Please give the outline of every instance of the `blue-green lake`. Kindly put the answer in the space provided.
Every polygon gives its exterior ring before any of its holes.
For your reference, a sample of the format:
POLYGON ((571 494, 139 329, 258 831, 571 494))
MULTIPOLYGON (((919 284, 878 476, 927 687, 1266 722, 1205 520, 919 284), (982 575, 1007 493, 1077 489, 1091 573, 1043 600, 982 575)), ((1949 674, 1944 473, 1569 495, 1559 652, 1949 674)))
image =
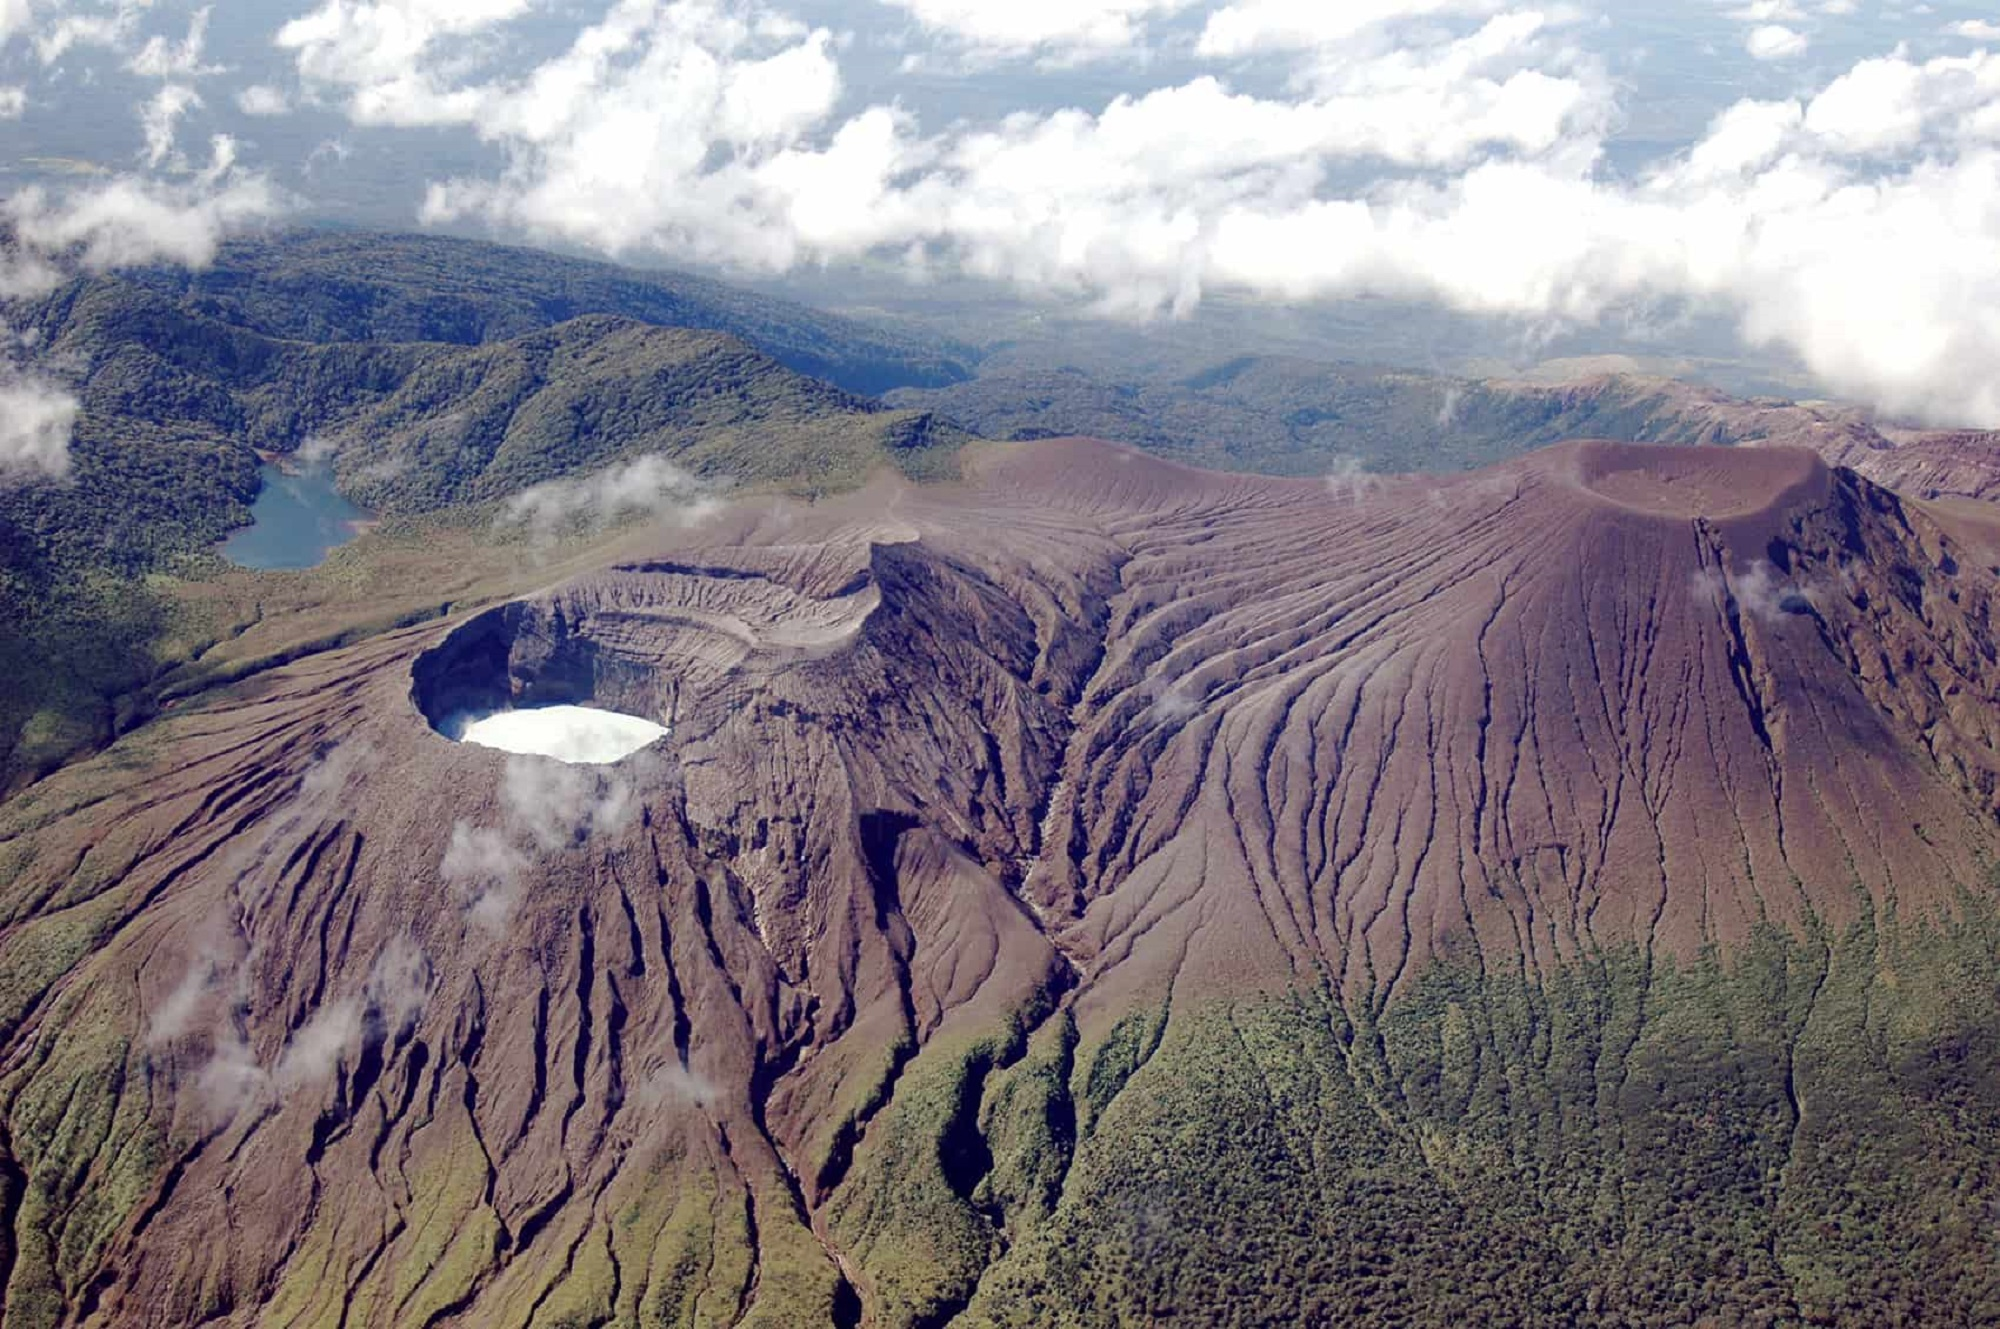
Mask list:
POLYGON ((252 507, 253 524, 229 537, 220 548, 223 555, 241 566, 259 570, 298 570, 319 566, 331 550, 354 539, 371 515, 337 493, 331 467, 319 466, 289 472, 267 462, 260 470, 262 487, 252 507))

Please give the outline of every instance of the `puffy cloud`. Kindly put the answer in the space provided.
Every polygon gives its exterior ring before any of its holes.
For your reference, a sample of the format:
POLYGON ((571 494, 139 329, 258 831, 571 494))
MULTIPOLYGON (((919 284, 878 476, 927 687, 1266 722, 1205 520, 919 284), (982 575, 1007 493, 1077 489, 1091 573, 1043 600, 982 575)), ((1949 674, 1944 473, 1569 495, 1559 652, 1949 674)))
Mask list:
POLYGON ((1748 568, 1728 574, 1713 568, 1703 568, 1694 574, 1693 587, 1697 600, 1726 610, 1730 608, 1772 627, 1780 626, 1790 617, 1814 614, 1820 606, 1821 595, 1817 588, 1780 574, 1767 560, 1755 560, 1748 568))
POLYGON ((225 1121, 254 1104, 271 1102, 326 1084, 343 1060, 398 1038, 414 1025, 434 987, 434 974, 428 958, 412 938, 398 934, 379 950, 359 993, 323 1004, 290 1036, 269 1068, 259 1062, 240 1023, 232 1017, 215 1030, 211 1053, 195 1084, 211 1111, 225 1121))
MULTIPOLYGON (((210 9, 196 10, 180 38, 155 34, 135 47, 137 26, 151 0, 124 0, 87 7, 58 4, 38 15, 25 0, 0 0, 0 45, 16 36, 28 36, 43 63, 52 63, 77 45, 99 44, 125 52, 125 72, 159 83, 136 107, 144 145, 138 156, 145 171, 99 176, 81 184, 57 187, 37 183, 14 191, 0 205, 0 223, 10 242, 0 254, 0 300, 46 293, 72 274, 161 261, 199 266, 208 262, 225 235, 270 220, 283 210, 283 201, 264 176, 238 166, 236 141, 223 134, 210 138, 208 162, 194 165, 176 144, 179 125, 202 101, 192 82, 222 71, 203 59, 210 9)), ((25 89, 0 89, 0 118, 17 117, 28 104, 25 89)))
POLYGON ((517 86, 480 85, 432 102, 441 120, 463 114, 510 151, 512 167, 498 178, 436 185, 424 209, 433 222, 477 217, 617 253, 648 250, 777 270, 808 260, 841 260, 879 249, 929 253, 979 273, 1037 285, 1101 288, 1108 304, 1145 309, 1199 287, 1198 246, 1218 216, 1235 204, 1309 199, 1334 165, 1372 157, 1419 168, 1460 164, 1493 151, 1538 155, 1588 136, 1610 113, 1608 85, 1588 73, 1553 75, 1530 66, 1542 52, 1547 24, 1538 14, 1511 14, 1416 49, 1313 55, 1310 95, 1291 101, 1237 94, 1213 76, 1115 101, 1098 114, 1072 109, 924 139, 902 111, 873 106, 836 122, 841 84, 828 34, 762 25, 693 0, 661 5, 632 0, 517 86), (1178 270, 1161 292, 1159 268, 1178 270))
MULTIPOLYGON (((192 88, 184 84, 166 83, 140 108, 140 118, 146 144, 143 159, 147 169, 156 170, 175 158, 176 126, 183 115, 202 105, 202 100, 192 88)), ((184 166, 184 159, 175 163, 184 166)))
POLYGON ((1012 0, 998 5, 988 0, 880 0, 909 14, 927 31, 975 54, 997 57, 1032 55, 1067 61, 1130 53, 1141 43, 1150 22, 1186 9, 1195 0, 1012 0))
POLYGON ((347 1000, 322 1006, 288 1041, 270 1075, 275 1088, 283 1092, 322 1082, 331 1076, 339 1061, 361 1037, 362 1013, 358 1002, 347 1000))
POLYGON ((1810 42, 1806 35, 1795 29, 1779 24, 1764 24, 1754 27, 1746 36, 1745 49, 1753 58, 1766 61, 1792 58, 1802 54, 1809 48, 1810 42))
POLYGON ((807 138, 827 125, 843 88, 829 32, 739 13, 705 0, 624 0, 559 56, 515 84, 471 86, 429 98, 429 123, 465 123, 508 150, 513 166, 498 181, 452 181, 433 188, 423 210, 431 221, 477 216, 617 252, 661 248, 702 260, 747 262, 770 269, 787 268, 802 256, 792 212, 824 200, 796 198, 786 186, 807 182, 824 189, 847 177, 865 189, 895 165, 874 155, 879 138, 863 121, 860 133, 836 132, 826 147, 811 146, 807 138))
POLYGON ((9 380, 0 377, 0 484, 38 478, 57 478, 67 474, 69 467, 69 444, 80 407, 76 398, 66 390, 37 376, 18 374, 9 380))
POLYGON ((420 124, 463 120, 481 101, 477 91, 444 86, 458 63, 448 59, 441 68, 424 63, 436 53, 528 13, 530 0, 327 0, 319 8, 286 24, 276 35, 277 45, 295 52, 300 74, 309 81, 347 90, 349 114, 363 123, 420 124))
POLYGON ((177 985, 151 1014, 147 1025, 146 1040, 149 1047, 162 1047, 181 1039, 192 1028, 217 979, 219 966, 212 952, 198 955, 177 985))
POLYGON ((686 1105, 704 1109, 717 1099, 717 1092, 712 1082, 682 1063, 668 1063, 640 1079, 633 1089, 634 1102, 648 1109, 686 1105))
POLYGON ((1862 61, 1827 85, 1806 106, 1806 126, 1824 150, 1855 155, 1898 156, 1927 145, 1944 153, 1956 148, 2000 143, 2000 59, 1982 51, 1966 57, 1939 58, 1919 65, 1900 55, 1862 61))
POLYGON ((477 828, 462 822, 456 824, 439 871, 446 881, 459 884, 466 893, 468 916, 480 928, 497 933, 504 928, 520 898, 519 878, 528 861, 503 832, 487 828, 477 828))
POLYGON ((126 62, 130 73, 162 81, 155 94, 139 106, 139 117, 146 146, 141 158, 149 171, 169 167, 179 173, 189 169, 186 158, 176 147, 177 126, 183 117, 204 104, 191 82, 223 71, 221 67, 205 64, 203 56, 210 11, 206 6, 193 14, 185 36, 176 42, 156 33, 126 62))
POLYGON ((585 769, 521 755, 508 762, 502 785, 502 798, 511 824, 525 831, 546 852, 585 842, 592 835, 617 833, 636 811, 636 790, 627 774, 585 769))
POLYGON ((217 867, 233 881, 230 904, 195 930, 186 969, 150 1013, 146 1029, 147 1048, 158 1052, 195 1035, 206 1035, 211 1048, 193 1086, 205 1106, 219 1121, 322 1078, 355 1037, 377 1038, 385 1028, 403 1028, 411 1013, 408 977, 414 943, 405 938, 394 939, 380 951, 359 994, 327 1004, 295 1032, 269 1068, 259 1061, 244 1025, 255 952, 248 946, 244 927, 276 890, 285 864, 337 813, 353 785, 373 769, 373 751, 350 744, 327 751, 305 771, 293 795, 237 836, 217 867))
POLYGON ((94 272, 161 261, 197 266, 208 264, 225 235, 267 222, 283 210, 282 198, 263 175, 241 171, 235 164, 235 144, 225 136, 212 140, 210 163, 191 179, 171 183, 130 174, 67 190, 30 185, 0 203, 0 218, 10 227, 15 246, 0 264, 0 296, 21 296, 52 289, 76 268, 94 272))
POLYGON ((127 69, 137 75, 165 80, 195 79, 223 72, 222 67, 206 64, 203 55, 211 10, 205 6, 192 16, 186 35, 177 42, 156 33, 127 62, 127 69))
POLYGON ((499 519, 502 526, 525 526, 537 541, 546 541, 571 528, 598 530, 625 519, 643 515, 694 521, 715 507, 714 487, 659 455, 644 455, 580 478, 552 481, 529 488, 508 501, 499 519))
POLYGON ((501 825, 482 827, 458 821, 440 867, 442 878, 459 886, 467 898, 467 917, 474 925, 497 935, 505 929, 519 903, 530 861, 526 849, 553 854, 621 830, 637 812, 639 782, 658 768, 639 763, 616 771, 584 769, 530 756, 510 757, 500 783, 501 825))
POLYGON ((287 114, 291 109, 290 101, 283 90, 269 85, 257 84, 242 89, 237 96, 237 105, 245 114, 258 117, 267 117, 287 114))
POLYGON ((127 47, 145 13, 151 8, 152 0, 101 0, 93 5, 55 0, 44 5, 34 0, 0 0, 0 41, 18 32, 30 35, 37 57, 43 65, 53 65, 73 49, 94 46, 117 50, 127 47), (15 22, 11 33, 7 21, 7 7, 11 5, 15 22), (38 23, 33 11, 40 6, 49 11, 38 23))
POLYGON ((1373 473, 1361 459, 1349 456, 1336 456, 1326 475, 1327 490, 1337 501, 1351 505, 1360 503, 1381 489, 1383 481, 1380 476, 1373 473))
MULTIPOLYGON (((138 159, 144 171, 101 175, 84 184, 61 187, 30 184, 0 201, 0 225, 10 241, 0 253, 0 300, 46 292, 71 274, 164 260, 194 265, 207 263, 225 234, 266 221, 281 212, 284 202, 261 174, 239 167, 236 142, 225 134, 212 136, 206 164, 192 163, 176 142, 180 124, 204 103, 193 83, 225 71, 204 57, 211 9, 194 10, 180 37, 156 33, 138 43, 138 26, 153 0, 111 0, 94 4, 63 0, 0 0, 0 48, 16 37, 28 37, 43 65, 52 64, 78 45, 101 45, 122 54, 124 72, 159 84, 135 105, 143 143, 138 159)), ((25 88, 0 88, 0 119, 19 118, 29 103, 25 88)))
POLYGON ((1343 3, 1325 3, 1321 0, 1236 0, 1210 15, 1198 43, 1199 54, 1221 57, 1241 56, 1258 52, 1313 50, 1350 39, 1370 30, 1411 19, 1494 14, 1504 8, 1500 0, 1347 0, 1343 3))

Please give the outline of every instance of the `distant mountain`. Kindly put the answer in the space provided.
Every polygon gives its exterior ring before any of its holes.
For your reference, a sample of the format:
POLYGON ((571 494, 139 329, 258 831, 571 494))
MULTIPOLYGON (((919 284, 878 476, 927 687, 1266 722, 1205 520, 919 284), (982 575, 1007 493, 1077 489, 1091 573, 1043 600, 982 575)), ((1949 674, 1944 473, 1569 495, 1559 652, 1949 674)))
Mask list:
POLYGON ((263 240, 240 240, 226 245, 214 264, 204 270, 160 269, 132 278, 196 314, 273 338, 314 342, 436 342, 471 345, 508 340, 585 315, 607 314, 662 326, 700 328, 732 333, 793 370, 870 397, 901 387, 941 387, 969 378, 974 352, 940 338, 909 334, 687 274, 626 268, 532 250, 436 236, 303 231, 263 240))
POLYGON ((398 515, 484 502, 615 459, 643 454, 667 458, 698 476, 836 490, 857 483, 886 460, 948 466, 951 447, 968 436, 918 411, 889 411, 823 383, 794 374, 731 335, 705 331, 659 328, 607 316, 588 316, 520 338, 428 356, 393 392, 320 435, 317 445, 333 454, 346 490, 379 511, 398 515))

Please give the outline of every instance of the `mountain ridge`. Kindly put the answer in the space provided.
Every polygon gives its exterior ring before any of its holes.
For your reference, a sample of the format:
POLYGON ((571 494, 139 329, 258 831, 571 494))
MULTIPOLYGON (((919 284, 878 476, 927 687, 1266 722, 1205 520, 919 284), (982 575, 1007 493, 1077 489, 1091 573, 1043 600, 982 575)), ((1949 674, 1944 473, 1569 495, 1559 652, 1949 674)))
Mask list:
POLYGON ((922 489, 897 481, 811 505, 743 504, 549 593, 276 669, 9 803, 0 841, 12 884, 0 910, 0 1111, 17 1201, 9 1323, 524 1323, 560 1319, 979 1325, 1331 1317, 1353 1324, 1770 1315, 1915 1323, 1994 1307, 1981 1145, 2000 1124, 2000 1098, 1976 1057, 2000 1034, 1970 975, 1995 951, 1991 561, 1964 531, 1805 452, 1569 445, 1472 476, 1351 486, 1206 474, 1091 442, 975 447, 963 481, 922 489), (530 704, 545 684, 650 715, 672 682, 673 737, 624 767, 578 772, 448 743, 426 723, 445 677, 530 704))

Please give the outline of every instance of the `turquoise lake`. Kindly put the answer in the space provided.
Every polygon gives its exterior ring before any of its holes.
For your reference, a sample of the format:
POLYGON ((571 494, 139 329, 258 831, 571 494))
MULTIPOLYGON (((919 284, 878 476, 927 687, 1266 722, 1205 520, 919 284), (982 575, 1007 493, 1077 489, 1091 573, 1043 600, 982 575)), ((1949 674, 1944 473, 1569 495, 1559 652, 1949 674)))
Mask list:
POLYGON ((331 468, 324 466, 289 472, 267 463, 261 469, 262 488, 252 507, 253 525, 230 536, 221 547, 222 554, 238 565, 259 570, 299 570, 319 566, 333 549, 354 539, 370 514, 347 500, 335 490, 331 468))

